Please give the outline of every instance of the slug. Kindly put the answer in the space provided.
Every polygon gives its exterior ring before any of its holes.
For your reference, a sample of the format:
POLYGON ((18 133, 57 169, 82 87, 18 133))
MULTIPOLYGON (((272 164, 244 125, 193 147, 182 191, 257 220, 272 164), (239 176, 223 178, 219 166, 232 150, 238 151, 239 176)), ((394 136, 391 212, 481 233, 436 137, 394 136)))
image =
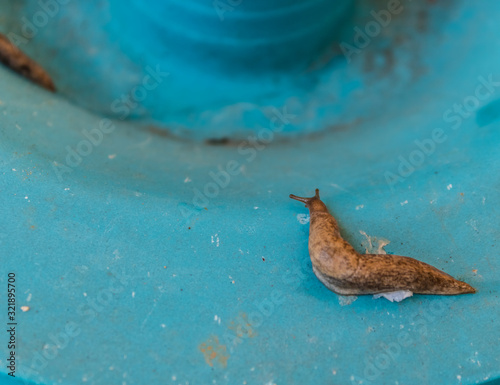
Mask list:
POLYGON ((14 71, 27 78, 48 90, 54 93, 55 89, 53 81, 46 71, 37 63, 26 55, 13 44, 12 44, 6 36, 0 34, 0 62, 1 62, 14 71))
POLYGON ((419 294, 448 295, 456 295, 476 292, 475 288, 464 282, 460 281, 428 264, 409 257, 385 254, 360 254, 346 241, 341 236, 337 222, 320 199, 318 189, 316 189, 316 196, 309 198, 300 197, 290 194, 290 198, 303 202, 309 210, 310 216, 309 252, 313 267, 313 271, 319 280, 330 290, 341 295, 358 295, 388 293, 399 291, 408 291, 419 294))

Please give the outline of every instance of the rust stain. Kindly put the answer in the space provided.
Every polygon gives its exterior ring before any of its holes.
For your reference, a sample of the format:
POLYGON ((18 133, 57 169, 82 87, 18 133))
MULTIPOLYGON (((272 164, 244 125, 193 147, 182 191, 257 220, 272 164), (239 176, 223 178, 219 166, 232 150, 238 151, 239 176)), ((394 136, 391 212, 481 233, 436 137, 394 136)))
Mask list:
POLYGON ((210 367, 218 366, 223 368, 227 368, 227 362, 230 356, 227 352, 226 346, 219 343, 219 339, 217 336, 213 336, 206 341, 200 344, 198 348, 203 354, 206 362, 210 367))
POLYGON ((231 321, 228 327, 229 329, 233 330, 238 337, 245 337, 252 338, 257 336, 257 333, 251 323, 249 322, 247 314, 242 311, 235 320, 231 321))

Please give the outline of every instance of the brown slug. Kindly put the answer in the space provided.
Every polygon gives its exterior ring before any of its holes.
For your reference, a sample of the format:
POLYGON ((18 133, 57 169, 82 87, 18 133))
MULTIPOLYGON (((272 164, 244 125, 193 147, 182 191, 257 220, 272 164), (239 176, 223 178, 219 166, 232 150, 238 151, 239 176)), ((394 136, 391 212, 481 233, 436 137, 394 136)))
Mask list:
POLYGON ((290 194, 290 198, 303 202, 310 212, 309 252, 315 275, 330 290, 341 295, 358 295, 394 292, 404 290, 419 294, 452 295, 471 293, 476 293, 475 289, 466 283, 455 279, 449 275, 428 264, 409 257, 386 254, 360 254, 346 241, 340 235, 338 224, 334 217, 330 215, 324 203, 319 199, 319 190, 316 188, 316 196, 309 198, 303 198, 290 194))
POLYGON ((36 83, 48 90, 54 93, 55 89, 53 81, 46 71, 37 63, 21 51, 18 47, 11 43, 7 37, 1 34, 0 35, 0 61, 14 71, 36 83))

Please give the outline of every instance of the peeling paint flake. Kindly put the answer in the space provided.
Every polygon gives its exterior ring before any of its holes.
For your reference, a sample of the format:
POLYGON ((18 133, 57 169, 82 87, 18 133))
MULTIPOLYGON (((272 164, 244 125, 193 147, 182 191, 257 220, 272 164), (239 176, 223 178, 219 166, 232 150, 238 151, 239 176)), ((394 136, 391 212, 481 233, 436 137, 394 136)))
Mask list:
POLYGON ((359 298, 356 296, 346 296, 338 295, 338 300, 340 305, 343 306, 347 306, 351 304, 357 300, 359 298))

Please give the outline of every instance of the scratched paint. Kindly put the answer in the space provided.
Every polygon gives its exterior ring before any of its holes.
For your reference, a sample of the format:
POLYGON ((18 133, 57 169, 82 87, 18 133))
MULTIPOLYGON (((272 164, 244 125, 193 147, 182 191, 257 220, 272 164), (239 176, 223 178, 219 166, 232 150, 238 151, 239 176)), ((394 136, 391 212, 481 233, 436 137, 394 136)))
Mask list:
POLYGON ((341 306, 346 306, 350 305, 358 299, 358 297, 356 296, 346 296, 338 295, 338 301, 341 306))
POLYGON ((366 254, 387 254, 383 248, 391 242, 384 238, 380 238, 367 235, 366 232, 360 230, 360 234, 362 234, 366 239, 361 242, 362 246, 366 249, 366 254))
POLYGON ((200 344, 198 348, 203 355, 206 363, 211 367, 226 368, 229 357, 226 346, 219 343, 219 338, 216 336, 212 336, 206 341, 200 344))
POLYGON ((309 223, 310 219, 310 216, 307 214, 298 214, 297 217, 298 222, 301 224, 305 224, 309 223))

